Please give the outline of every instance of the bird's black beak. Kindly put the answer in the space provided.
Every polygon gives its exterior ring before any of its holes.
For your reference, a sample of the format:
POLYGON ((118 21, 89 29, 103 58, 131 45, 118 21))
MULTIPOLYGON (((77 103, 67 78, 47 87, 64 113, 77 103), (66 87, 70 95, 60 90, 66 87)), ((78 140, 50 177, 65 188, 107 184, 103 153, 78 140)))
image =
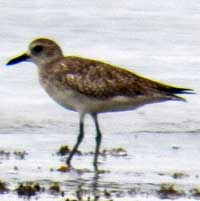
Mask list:
POLYGON ((21 62, 28 61, 30 58, 30 56, 25 53, 26 54, 23 54, 12 59, 8 61, 6 65, 14 65, 21 62))

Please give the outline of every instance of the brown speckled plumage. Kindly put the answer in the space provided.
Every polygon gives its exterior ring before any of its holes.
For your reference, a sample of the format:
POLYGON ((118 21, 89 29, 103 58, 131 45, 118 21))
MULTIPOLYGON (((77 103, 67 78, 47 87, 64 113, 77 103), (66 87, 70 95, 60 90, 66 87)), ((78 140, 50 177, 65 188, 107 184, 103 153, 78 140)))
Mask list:
POLYGON ((90 114, 93 118, 95 123, 97 135, 94 162, 95 169, 97 170, 97 164, 101 140, 101 134, 97 118, 97 114, 103 112, 132 110, 146 104, 170 100, 184 100, 183 98, 176 95, 177 94, 191 93, 190 89, 174 87, 150 80, 151 79, 144 78, 134 73, 118 67, 99 61, 79 57, 71 56, 64 57, 60 47, 52 40, 41 38, 33 41, 29 47, 28 52, 9 61, 8 65, 16 64, 22 61, 30 60, 38 66, 39 72, 39 79, 41 84, 48 94, 58 103, 68 109, 79 112, 80 116, 80 132, 76 143, 66 162, 69 166, 73 156, 82 140, 84 136, 84 118, 85 114, 90 114))
POLYGON ((94 60, 73 56, 69 56, 55 61, 50 64, 46 64, 43 70, 43 75, 44 77, 48 76, 48 80, 49 79, 57 80, 60 85, 63 85, 63 87, 70 88, 83 94, 87 96, 99 99, 111 98, 115 96, 123 96, 134 97, 142 95, 149 96, 166 96, 166 99, 175 98, 179 98, 173 93, 175 92, 177 93, 188 89, 179 88, 166 85, 141 77, 131 72, 100 61, 94 60))

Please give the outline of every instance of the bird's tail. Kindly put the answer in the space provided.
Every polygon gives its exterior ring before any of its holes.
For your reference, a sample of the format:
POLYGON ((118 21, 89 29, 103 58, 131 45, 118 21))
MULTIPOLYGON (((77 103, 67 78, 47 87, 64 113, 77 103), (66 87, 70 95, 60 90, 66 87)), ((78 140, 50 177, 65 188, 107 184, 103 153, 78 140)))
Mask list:
POLYGON ((185 88, 171 86, 165 85, 160 85, 160 90, 161 90, 171 97, 172 100, 177 100, 184 101, 185 103, 186 99, 177 95, 181 94, 179 95, 186 94, 195 94, 195 93, 193 89, 185 88))

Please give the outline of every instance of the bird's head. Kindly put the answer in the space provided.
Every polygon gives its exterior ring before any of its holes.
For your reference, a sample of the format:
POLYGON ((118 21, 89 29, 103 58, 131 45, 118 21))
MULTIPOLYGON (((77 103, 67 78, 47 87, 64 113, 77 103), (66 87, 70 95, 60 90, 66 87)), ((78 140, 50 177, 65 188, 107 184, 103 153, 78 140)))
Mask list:
POLYGON ((31 42, 30 44, 27 52, 20 55, 14 58, 13 58, 9 61, 8 61, 7 65, 13 65, 22 62, 26 61, 30 61, 34 63, 39 66, 41 66, 48 63, 49 62, 51 62, 55 60, 63 57, 62 51, 58 45, 52 40, 45 38, 40 38, 31 42))

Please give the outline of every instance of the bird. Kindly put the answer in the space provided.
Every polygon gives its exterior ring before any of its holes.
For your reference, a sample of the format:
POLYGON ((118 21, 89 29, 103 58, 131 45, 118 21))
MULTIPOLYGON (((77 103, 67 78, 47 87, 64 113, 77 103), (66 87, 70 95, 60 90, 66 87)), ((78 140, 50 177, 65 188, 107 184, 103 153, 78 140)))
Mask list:
POLYGON ((23 62, 33 62, 38 67, 39 81, 42 86, 50 97, 63 107, 69 110, 75 111, 79 113, 79 132, 77 140, 65 163, 71 167, 71 161, 84 137, 84 119, 86 115, 90 115, 94 121, 96 129, 96 143, 93 164, 96 170, 98 169, 98 158, 100 151, 100 147, 102 139, 102 132, 101 132, 98 120, 98 114, 102 113, 111 112, 134 110, 147 104, 157 103, 165 101, 185 101, 185 99, 178 94, 192 94, 194 90, 187 88, 173 86, 155 81, 137 74, 124 68, 107 63, 99 60, 75 56, 64 56, 60 46, 52 39, 43 37, 35 39, 31 42, 26 52, 11 59, 7 63, 7 65, 14 65, 23 62))

